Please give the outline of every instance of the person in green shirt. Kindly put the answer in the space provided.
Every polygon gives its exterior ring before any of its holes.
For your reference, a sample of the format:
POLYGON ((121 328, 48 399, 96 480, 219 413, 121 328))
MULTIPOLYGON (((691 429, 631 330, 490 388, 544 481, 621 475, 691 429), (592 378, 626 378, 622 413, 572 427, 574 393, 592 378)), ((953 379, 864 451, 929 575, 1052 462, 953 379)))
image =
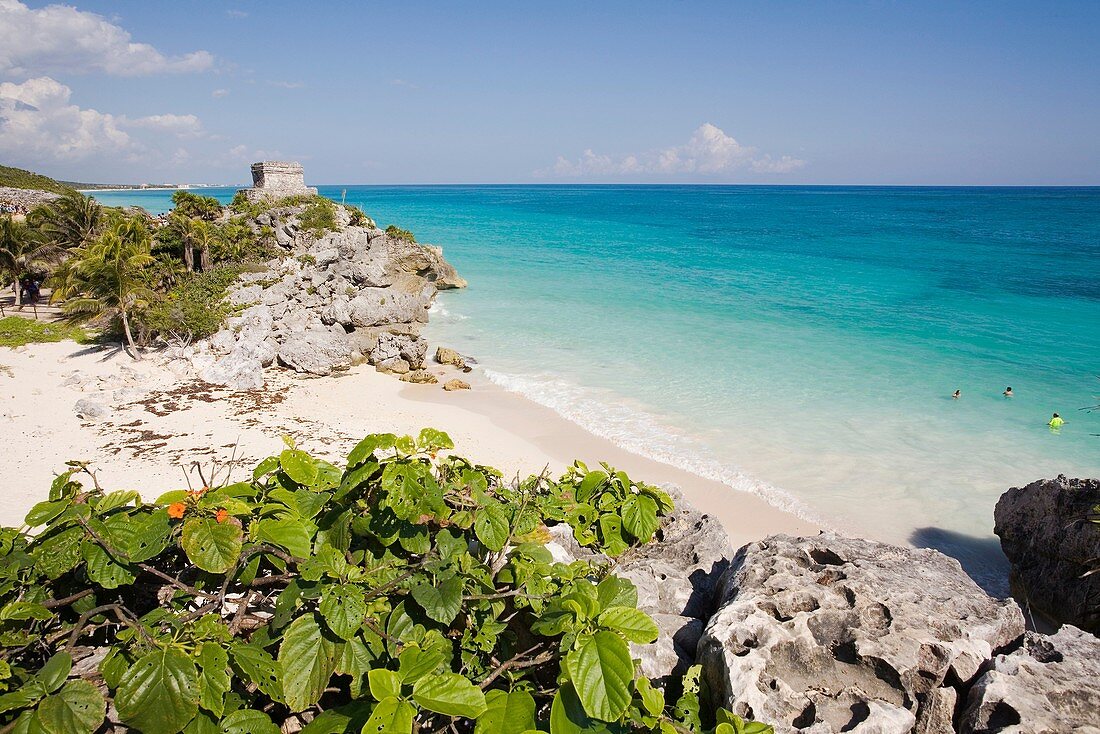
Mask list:
POLYGON ((1048 426, 1053 429, 1059 429, 1064 425, 1065 421, 1060 417, 1058 413, 1054 413, 1052 419, 1048 422, 1048 426))

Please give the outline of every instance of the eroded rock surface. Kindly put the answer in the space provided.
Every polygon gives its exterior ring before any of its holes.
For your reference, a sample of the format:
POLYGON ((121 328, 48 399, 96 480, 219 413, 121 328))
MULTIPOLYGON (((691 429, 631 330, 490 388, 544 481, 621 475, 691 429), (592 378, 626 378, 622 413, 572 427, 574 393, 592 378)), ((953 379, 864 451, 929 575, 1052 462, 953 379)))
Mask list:
POLYGON ((699 661, 717 702, 744 716, 773 723, 777 732, 952 732, 951 719, 957 692, 976 677, 983 663, 1024 634, 1024 620, 1016 603, 989 598, 962 570, 958 562, 932 550, 904 548, 825 533, 809 539, 778 535, 741 548, 721 584, 719 609, 709 621, 698 648, 699 661))
POLYGON ((982 675, 971 689, 959 730, 966 734, 1001 732, 1005 734, 1053 734, 1063 732, 1086 734, 1100 734, 1100 638, 1066 624, 1053 637, 1028 632, 1021 647, 1010 654, 998 655, 989 670, 982 675))
POLYGON ((1100 502, 1100 479, 1070 479, 1060 475, 1057 479, 1037 481, 1021 488, 1012 488, 1000 497, 995 510, 995 533, 1000 537, 1002 549, 1012 565, 1013 590, 1032 608, 1059 623, 1066 622, 1095 633, 1100 633, 1100 573, 1085 575, 1100 565, 1100 525, 1085 519, 1100 502))

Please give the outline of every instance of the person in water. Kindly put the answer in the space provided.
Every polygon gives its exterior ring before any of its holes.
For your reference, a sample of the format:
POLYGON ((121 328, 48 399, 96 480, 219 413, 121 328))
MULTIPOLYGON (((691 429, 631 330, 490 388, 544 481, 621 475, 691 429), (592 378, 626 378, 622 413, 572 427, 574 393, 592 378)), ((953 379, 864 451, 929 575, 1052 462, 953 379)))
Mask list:
POLYGON ((1013 390, 1011 386, 1007 387, 1003 393, 1003 397, 1010 398, 1014 396, 1013 390))
POLYGON ((958 400, 961 396, 961 390, 958 389, 953 393, 952 398, 958 400))
POLYGON ((1064 425, 1065 421, 1060 417, 1058 413, 1053 413, 1053 417, 1051 419, 1048 423, 1048 426, 1053 429, 1059 429, 1064 425))

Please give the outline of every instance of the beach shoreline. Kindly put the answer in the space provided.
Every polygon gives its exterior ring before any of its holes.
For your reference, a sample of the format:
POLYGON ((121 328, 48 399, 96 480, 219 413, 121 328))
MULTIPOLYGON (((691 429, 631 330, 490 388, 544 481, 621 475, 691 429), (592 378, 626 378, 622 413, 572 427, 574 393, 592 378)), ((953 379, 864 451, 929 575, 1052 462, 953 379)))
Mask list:
POLYGON ((734 547, 777 533, 812 536, 819 528, 752 495, 625 450, 590 433, 550 409, 494 385, 479 374, 465 375, 450 367, 430 365, 441 381, 460 376, 474 386, 468 391, 444 392, 439 385, 409 385, 364 364, 330 377, 303 377, 284 370, 267 370, 265 390, 240 394, 201 382, 171 366, 157 353, 135 362, 117 348, 62 342, 0 350, 7 439, 0 453, 12 479, 0 503, 0 523, 17 527, 34 504, 47 498, 50 480, 71 460, 90 461, 105 489, 137 489, 149 501, 166 491, 225 479, 242 480, 257 461, 282 449, 284 434, 318 457, 339 460, 368 432, 415 433, 427 426, 450 433, 457 454, 498 468, 508 477, 537 473, 546 468, 556 477, 575 457, 592 465, 603 460, 643 482, 677 485, 686 501, 721 521, 734 547), (74 409, 83 400, 83 417, 74 409))

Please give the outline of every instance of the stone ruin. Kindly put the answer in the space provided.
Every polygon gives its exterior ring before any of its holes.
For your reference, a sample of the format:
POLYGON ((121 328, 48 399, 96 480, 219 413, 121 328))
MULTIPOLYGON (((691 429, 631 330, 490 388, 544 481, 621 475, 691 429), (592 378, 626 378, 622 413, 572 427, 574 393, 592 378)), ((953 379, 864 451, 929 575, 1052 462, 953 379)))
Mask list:
POLYGON ((303 168, 301 164, 296 162, 264 161, 251 164, 251 169, 253 180, 253 188, 240 190, 251 201, 255 202, 265 199, 271 201, 282 198, 300 195, 317 195, 317 188, 305 186, 303 168))

